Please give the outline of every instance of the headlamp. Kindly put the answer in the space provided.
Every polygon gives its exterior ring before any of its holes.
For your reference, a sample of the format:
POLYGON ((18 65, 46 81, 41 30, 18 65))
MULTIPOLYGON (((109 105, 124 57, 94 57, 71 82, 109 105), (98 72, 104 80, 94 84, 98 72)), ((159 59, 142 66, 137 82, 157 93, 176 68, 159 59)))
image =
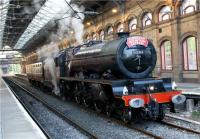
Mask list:
POLYGON ((175 104, 180 104, 184 102, 185 102, 186 98, 184 95, 176 95, 172 97, 172 102, 175 104))
POLYGON ((150 91, 153 91, 154 90, 154 86, 149 86, 150 91))
POLYGON ((133 98, 135 99, 131 99, 129 102, 129 105, 134 108, 139 108, 144 106, 144 100, 140 98, 133 98))

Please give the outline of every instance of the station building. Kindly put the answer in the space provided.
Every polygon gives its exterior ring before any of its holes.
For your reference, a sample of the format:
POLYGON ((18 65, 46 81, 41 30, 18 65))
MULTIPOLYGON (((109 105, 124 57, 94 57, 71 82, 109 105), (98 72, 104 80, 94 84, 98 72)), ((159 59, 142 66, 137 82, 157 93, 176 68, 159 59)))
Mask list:
POLYGON ((158 58, 156 67, 154 73, 155 76, 170 77, 177 81, 182 82, 200 82, 200 14, 200 0, 189 0, 181 1, 175 0, 171 1, 157 0, 143 0, 139 2, 132 0, 128 0, 121 3, 112 4, 108 3, 96 11, 102 14, 100 14, 95 17, 87 18, 84 23, 85 25, 84 41, 95 40, 111 40, 116 38, 116 32, 130 32, 130 35, 141 35, 148 38, 152 41, 156 48, 158 58), (100 12, 105 11, 102 13, 100 12))
MULTIPOLYGON (((84 33, 83 38, 84 42, 92 40, 112 40, 117 38, 117 32, 129 32, 130 36, 137 35, 141 35, 151 40, 155 47, 157 52, 157 64, 154 71, 154 76, 169 77, 178 82, 191 82, 200 83, 200 0, 132 0, 118 0, 114 2, 106 2, 97 8, 95 6, 95 12, 98 12, 99 14, 92 16, 87 16, 84 21, 84 33)), ((62 49, 76 42, 74 39, 68 40, 66 38, 60 43, 59 48, 62 49)), ((87 2, 83 2, 79 0, 74 0, 86 5, 88 9, 94 10, 94 7, 90 7, 87 2)), ((29 61, 31 59, 37 59, 37 57, 34 53, 25 58, 29 61)), ((99 5, 99 0, 95 0, 89 3, 91 3, 99 5)))

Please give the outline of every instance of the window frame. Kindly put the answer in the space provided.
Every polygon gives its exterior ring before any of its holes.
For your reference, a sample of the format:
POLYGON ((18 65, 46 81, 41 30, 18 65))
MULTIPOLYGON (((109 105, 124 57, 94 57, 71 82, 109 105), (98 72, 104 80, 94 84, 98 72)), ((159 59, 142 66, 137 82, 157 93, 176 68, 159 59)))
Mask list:
POLYGON ((117 26, 117 33, 122 32, 124 31, 124 27, 123 23, 119 23, 117 26))
POLYGON ((89 42, 90 40, 90 35, 87 35, 86 38, 86 42, 89 42))
POLYGON ((107 34, 110 35, 114 33, 114 28, 111 26, 110 25, 107 29, 107 34), (109 29, 112 28, 112 30, 109 34, 109 29))
POLYGON ((195 12, 196 10, 194 5, 190 5, 188 6, 183 9, 181 10, 183 10, 182 14, 185 15, 190 14, 195 12), (193 8, 193 11, 188 13, 185 11, 190 8, 193 8))
POLYGON ((97 40, 97 35, 94 31, 91 36, 92 36, 92 40, 95 41, 97 40))
POLYGON ((99 40, 106 40, 105 39, 105 34, 104 30, 100 30, 99 35, 99 40), (102 38, 103 35, 103 39, 102 38), (103 32, 103 33, 102 34, 102 32, 103 32))
POLYGON ((151 12, 147 12, 142 16, 142 25, 143 27, 148 27, 148 26, 151 26, 153 23, 152 21, 153 21, 153 16, 151 12), (151 18, 147 18, 146 16, 150 17, 148 16, 148 14, 151 14, 151 18), (147 25, 147 23, 149 20, 151 23, 147 25), (145 20, 145 19, 147 19, 145 20), (146 18, 145 18, 146 17, 146 18))
POLYGON ((188 36, 184 38, 181 44, 182 50, 182 58, 183 66, 182 64, 183 70, 184 71, 198 71, 199 70, 198 67, 198 51, 197 53, 198 49, 197 46, 198 48, 197 44, 198 46, 197 41, 197 37, 195 36, 188 36), (195 70, 190 69, 189 65, 188 50, 188 46, 187 39, 191 38, 189 37, 194 37, 195 39, 195 49, 196 53, 195 51, 196 59, 196 69, 193 69, 195 70), (186 48, 187 52, 186 50, 187 58, 186 56, 187 60, 187 70, 185 67, 185 59, 184 55, 185 53, 184 49, 184 45, 183 45, 186 40, 186 48))
POLYGON ((192 3, 187 3, 187 1, 184 1, 180 7, 181 14, 182 16, 195 13, 195 12, 197 9, 197 0, 194 1, 196 2, 192 3), (191 8, 192 6, 193 10, 193 11, 188 13, 185 11, 189 8, 191 8))
POLYGON ((128 25, 129 31, 133 31, 137 29, 137 19, 135 18, 131 18, 129 21, 128 25), (134 23, 131 25, 130 25, 133 20, 136 20, 136 23, 134 23), (133 28, 132 30, 133 26, 135 26, 134 30, 133 28))
POLYGON ((169 7, 170 9, 170 6, 168 5, 163 5, 160 9, 158 13, 158 22, 164 22, 169 21, 172 17, 171 13, 170 12, 170 11, 167 12, 162 14, 161 11, 164 7, 169 7), (164 20, 163 17, 165 16, 168 15, 169 17, 169 18, 164 20))
POLYGON ((161 70, 164 71, 173 71, 173 57, 172 42, 169 40, 163 40, 161 44, 160 45, 160 54, 161 66, 161 70), (165 47, 164 43, 169 41, 170 45, 171 59, 171 69, 167 69, 166 66, 166 56, 165 52, 166 53, 164 49, 164 56, 163 53, 162 47, 164 46, 165 47), (164 58, 164 64, 163 61, 163 56, 164 58))

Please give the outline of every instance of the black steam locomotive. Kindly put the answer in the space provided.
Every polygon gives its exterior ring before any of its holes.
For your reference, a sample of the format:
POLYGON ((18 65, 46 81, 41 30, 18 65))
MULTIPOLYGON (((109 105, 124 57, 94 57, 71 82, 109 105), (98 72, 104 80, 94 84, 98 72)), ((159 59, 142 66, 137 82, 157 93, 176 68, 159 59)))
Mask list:
MULTIPOLYGON (((92 41, 86 44, 80 45, 72 48, 68 48, 60 53, 55 59, 56 79, 57 80, 56 84, 61 91, 57 94, 61 96, 66 96, 87 107, 92 106, 99 112, 104 112, 109 116, 113 114, 119 114, 125 122, 129 122, 138 117, 160 120, 164 119, 164 110, 166 106, 172 108, 173 104, 179 104, 185 101, 185 98, 180 91, 173 90, 171 79, 163 78, 157 78, 152 76, 152 72, 155 67, 157 58, 155 49, 152 43, 147 39, 141 36, 135 36, 129 37, 128 33, 119 33, 118 39, 108 42, 96 41, 92 41)), ((37 62, 32 64, 27 65, 27 75, 30 82, 35 84, 52 85, 51 81, 52 81, 51 69, 44 66, 45 62, 37 62)))

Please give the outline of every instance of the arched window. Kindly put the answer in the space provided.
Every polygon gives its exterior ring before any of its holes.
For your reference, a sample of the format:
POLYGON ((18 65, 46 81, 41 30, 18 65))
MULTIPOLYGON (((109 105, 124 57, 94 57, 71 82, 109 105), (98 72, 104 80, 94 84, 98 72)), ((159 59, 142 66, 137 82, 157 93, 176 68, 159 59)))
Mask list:
POLYGON ((123 24, 121 23, 120 22, 117 26, 117 32, 123 32, 124 28, 123 24))
POLYGON ((136 18, 132 18, 129 23, 129 30, 131 31, 136 29, 137 27, 137 19, 136 18))
POLYGON ((168 40, 164 41, 161 45, 161 55, 162 69, 165 70, 172 70, 172 57, 171 42, 168 40))
POLYGON ((109 26, 107 32, 108 36, 109 35, 113 33, 113 27, 111 26, 109 26))
POLYGON ((90 41, 90 37, 91 36, 87 35, 86 40, 86 42, 89 42, 90 41))
POLYGON ((169 20, 171 17, 171 13, 170 15, 171 10, 169 6, 164 6, 160 9, 159 14, 159 21, 169 20))
POLYGON ((93 31, 92 36, 92 40, 97 40, 96 32, 95 34, 93 31))
POLYGON ((143 25, 143 27, 147 26, 152 24, 152 14, 148 12, 144 14, 142 19, 143 25))
POLYGON ((101 30, 99 35, 99 39, 102 40, 104 40, 105 37, 104 32, 105 31, 101 30))
POLYGON ((196 0, 184 0, 184 1, 181 6, 182 15, 194 12, 196 9, 196 0))
POLYGON ((183 49, 183 54, 184 66, 184 70, 197 70, 197 51, 196 38, 192 36, 188 37, 184 40, 182 45, 183 49))

